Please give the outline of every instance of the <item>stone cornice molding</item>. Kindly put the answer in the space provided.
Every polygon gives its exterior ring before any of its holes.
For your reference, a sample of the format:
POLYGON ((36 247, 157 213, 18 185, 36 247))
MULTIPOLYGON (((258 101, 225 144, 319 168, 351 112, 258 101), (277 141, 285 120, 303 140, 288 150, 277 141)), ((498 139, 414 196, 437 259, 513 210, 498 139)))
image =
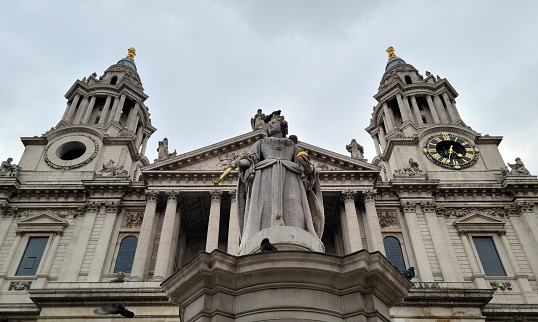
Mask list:
POLYGON ((456 133, 464 137, 471 142, 474 142, 474 140, 479 134, 473 130, 469 128, 465 128, 460 126, 456 126, 448 124, 436 124, 422 132, 418 133, 419 140, 423 140, 426 136, 427 137, 431 136, 437 133, 456 133))
POLYGON ((71 125, 67 127, 63 127, 52 131, 48 133, 44 136, 49 142, 61 136, 68 135, 74 133, 85 133, 96 136, 101 141, 109 135, 103 133, 95 128, 88 125, 76 125, 71 125))

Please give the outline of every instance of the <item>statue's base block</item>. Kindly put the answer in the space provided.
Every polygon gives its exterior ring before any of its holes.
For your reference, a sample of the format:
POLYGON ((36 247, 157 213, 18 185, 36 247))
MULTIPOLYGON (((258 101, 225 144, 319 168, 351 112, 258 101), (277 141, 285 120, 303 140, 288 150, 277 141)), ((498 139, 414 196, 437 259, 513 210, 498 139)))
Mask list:
POLYGON ((321 252, 325 252, 324 246, 320 239, 303 229, 291 226, 280 226, 278 227, 272 227, 264 229, 254 234, 251 238, 241 245, 239 255, 243 255, 255 253, 260 251, 261 242, 264 238, 268 238, 271 244, 275 246, 279 250, 299 250, 321 252))
POLYGON ((210 253, 200 253, 161 284, 170 300, 180 306, 180 321, 390 321, 389 307, 402 302, 412 284, 378 252, 372 253, 361 251, 343 257, 311 252, 297 251, 284 251, 261 253, 237 257, 218 251, 210 253))

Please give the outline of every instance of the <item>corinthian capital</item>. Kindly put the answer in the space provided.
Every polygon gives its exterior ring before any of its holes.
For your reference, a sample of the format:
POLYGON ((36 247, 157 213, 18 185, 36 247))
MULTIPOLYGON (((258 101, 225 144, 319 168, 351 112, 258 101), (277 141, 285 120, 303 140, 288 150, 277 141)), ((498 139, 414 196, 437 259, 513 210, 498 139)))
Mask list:
POLYGON ((368 191, 363 191, 362 194, 363 200, 366 202, 374 201, 376 195, 376 191, 374 190, 366 190, 368 191))
POLYGON ((181 198, 179 190, 167 190, 166 193, 167 197, 169 201, 171 200, 175 200, 179 202, 181 198))
POLYGON ((342 201, 344 202, 349 201, 353 201, 355 200, 356 192, 354 191, 348 190, 344 190, 346 191, 342 191, 341 200, 342 201))
POLYGON ((209 193, 211 196, 211 200, 214 201, 219 201, 220 203, 222 196, 223 192, 220 190, 210 190, 209 193))
POLYGON ((159 193, 159 191, 151 190, 146 190, 145 192, 146 200, 149 201, 151 200, 156 201, 159 193))
POLYGON ((401 206, 402 209, 404 213, 411 212, 416 212, 416 203, 411 201, 402 201, 401 206))

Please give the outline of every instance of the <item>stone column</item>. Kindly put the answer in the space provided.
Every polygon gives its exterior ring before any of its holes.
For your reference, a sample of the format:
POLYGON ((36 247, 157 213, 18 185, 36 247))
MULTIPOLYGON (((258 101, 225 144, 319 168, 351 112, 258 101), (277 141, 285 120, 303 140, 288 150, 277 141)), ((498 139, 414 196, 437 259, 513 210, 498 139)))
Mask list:
POLYGON ((368 230, 370 233, 372 249, 369 251, 380 251, 384 255, 386 255, 378 217, 376 208, 375 203, 375 199, 376 191, 364 191, 362 194, 364 201, 366 212, 366 219, 368 230))
POLYGON ((126 98, 126 94, 122 94, 120 98, 119 104, 117 106, 113 120, 113 121, 118 122, 120 121, 121 116, 124 105, 126 98))
POLYGON ((468 238, 467 231, 463 230, 458 230, 458 234, 460 237, 470 265, 472 273, 472 277, 475 283, 478 288, 489 288, 485 280, 485 274, 481 272, 477 261, 468 238))
POLYGON ((140 126, 137 131, 136 133, 135 146, 136 150, 139 151, 140 146, 143 135, 143 126, 140 126))
POLYGON ((146 199, 147 201, 139 236, 133 266, 129 280, 134 281, 142 281, 146 274, 145 269, 146 263, 151 257, 150 251, 151 241, 151 236, 157 203, 158 191, 150 190, 146 190, 146 199))
POLYGON ((420 111, 417 104, 415 96, 411 95, 410 97, 411 99, 411 103, 413 107, 413 110, 415 114, 417 122, 419 125, 424 123, 422 119, 420 111))
POLYGON ((147 146, 148 141, 148 137, 149 136, 145 135, 144 136, 140 152, 141 155, 145 155, 145 153, 147 146))
POLYGON ((447 110, 449 114, 451 121, 454 122, 458 120, 459 118, 451 102, 447 93, 448 92, 443 92, 442 95, 444 100, 447 107, 447 110))
POLYGON ((81 122, 81 120, 87 107, 89 102, 89 100, 88 96, 85 96, 75 116, 75 118, 72 123, 75 124, 80 124, 81 122))
POLYGON ((207 235, 206 246, 206 252, 210 252, 218 248, 219 227, 220 223, 220 210, 222 194, 222 191, 218 190, 211 190, 209 192, 211 196, 211 203, 209 219, 207 235))
POLYGON ((399 94, 396 94, 397 101, 400 112, 401 113, 403 122, 411 120, 410 119, 410 110, 408 104, 402 99, 402 95, 398 93, 399 94))
POLYGON ((62 278, 63 281, 76 282, 78 278, 85 253, 91 234, 97 214, 100 208, 99 204, 93 202, 86 205, 86 211, 81 223, 80 224, 80 229, 76 238, 76 243, 68 264, 66 273, 62 278))
POLYGON ((83 122, 81 123, 88 124, 89 124, 89 120, 93 111, 94 105, 96 100, 96 96, 91 96, 91 98, 87 109, 83 118, 83 122))
POLYGON ((106 256, 109 247, 112 234, 117 215, 120 210, 119 204, 114 202, 110 202, 105 204, 105 215, 94 255, 92 260, 87 279, 88 282, 99 282, 102 274, 106 256))
POLYGON ((75 113, 77 104, 78 104, 80 98, 80 94, 77 93, 74 98, 70 106, 69 111, 65 119, 67 121, 73 123, 75 113))
POLYGON ((426 250, 416 215, 416 206, 415 202, 405 201, 402 204, 402 209, 409 233, 414 254, 418 267, 418 271, 420 275, 420 280, 423 282, 432 282, 434 281, 426 250))
POLYGON ((438 95, 434 95, 433 102, 442 123, 450 123, 450 120, 448 119, 448 115, 447 115, 443 104, 440 99, 438 95))
POLYGON ((153 280, 162 281, 170 275, 169 269, 170 265, 171 253, 174 230, 178 216, 176 216, 178 202, 180 201, 180 190, 170 190, 166 192, 168 198, 162 227, 154 272, 153 280))
POLYGON ((422 211, 424 214, 432 239, 434 247, 439 263, 443 277, 444 282, 455 282, 457 281, 455 273, 453 269, 450 257, 446 246, 444 241, 443 234, 441 230, 435 209, 435 204, 431 201, 425 201, 421 203, 422 211))
POLYGON ((100 118, 99 124, 102 125, 106 124, 106 121, 109 113, 111 101, 112 98, 109 94, 106 99, 104 107, 102 112, 100 118))
POLYGON ((385 131, 383 127, 384 126, 379 126, 379 132, 380 144, 384 154, 385 151, 387 142, 386 140, 386 136, 385 131))
POLYGON ((234 255, 239 255, 240 235, 240 231, 237 211, 236 202, 236 192, 237 191, 233 190, 229 192, 231 198, 229 226, 228 234, 227 253, 234 255))
POLYGON ((66 120, 67 118, 67 116, 70 110, 71 104, 72 103, 67 102, 66 107, 66 108, 62 117, 62 120, 66 120))
POLYGON ((109 122, 113 121, 114 117, 115 114, 119 104, 119 96, 117 95, 114 96, 114 101, 111 109, 106 121, 105 120, 105 124, 109 122))
POLYGON ((350 248, 350 253, 352 253, 364 249, 362 242, 361 233, 358 220, 357 215, 355 204, 355 198, 356 192, 347 190, 348 191, 342 191, 342 196, 341 198, 344 203, 347 227, 348 236, 350 248))
POLYGON ((136 131, 136 126, 137 116, 139 109, 139 104, 138 101, 130 112, 128 117, 127 124, 128 129, 134 132, 136 131))
POLYGON ((380 147, 380 143, 377 135, 374 134, 372 137, 372 139, 373 139, 376 152, 377 155, 380 155, 381 153, 380 147))
POLYGON ((441 122, 438 115, 435 107, 432 100, 430 95, 426 95, 426 98, 428 105, 430 111, 433 119, 436 124, 441 122))
POLYGON ((389 130, 390 132, 390 129, 394 129, 395 126, 394 121, 394 117, 391 110, 389 108, 387 104, 388 103, 383 103, 383 109, 385 116, 385 124, 389 130))
POLYGON ((347 223, 345 207, 341 207, 340 212, 340 221, 342 233, 343 245, 344 251, 344 255, 347 254, 351 253, 350 249, 349 238, 347 223))
POLYGON ((16 237, 12 245, 9 253, 6 259, 3 264, 2 269, 0 272, 0 277, 5 277, 7 274, 10 267, 13 263, 12 263, 14 259, 16 253, 20 245, 22 238, 26 231, 18 230, 16 232, 16 237))

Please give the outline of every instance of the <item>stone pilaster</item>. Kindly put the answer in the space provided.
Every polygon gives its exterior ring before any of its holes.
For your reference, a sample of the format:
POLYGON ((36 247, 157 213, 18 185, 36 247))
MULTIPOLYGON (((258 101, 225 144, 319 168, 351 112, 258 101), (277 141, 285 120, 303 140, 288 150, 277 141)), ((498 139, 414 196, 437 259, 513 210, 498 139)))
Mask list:
POLYGON ((139 236, 133 266, 129 280, 138 281, 142 281, 145 277, 146 273, 145 271, 146 261, 150 259, 151 236, 157 203, 158 191, 150 190, 146 191, 147 201, 139 236))
POLYGON ((355 204, 355 199, 356 191, 345 190, 347 191, 342 191, 342 195, 341 199, 344 203, 347 228, 349 242, 350 248, 350 253, 352 253, 364 249, 362 242, 361 233, 358 219, 355 204))
POLYGON ((432 272, 424 243, 416 214, 416 203, 411 201, 402 201, 401 207, 407 225, 416 262, 421 281, 425 282, 434 281, 432 272))
POLYGON ((171 254, 174 229, 176 226, 176 220, 180 220, 176 215, 178 203, 180 202, 180 191, 176 190, 170 190, 166 192, 168 198, 161 233, 154 272, 153 280, 164 280, 171 272, 169 271, 170 265, 171 254))
POLYGON ((20 245, 23 235, 24 237, 25 231, 21 230, 17 230, 15 239, 11 247, 7 257, 4 262, 2 268, 0 272, 0 278, 2 278, 6 276, 13 261, 16 253, 20 245))
POLYGON ((117 216, 121 209, 117 202, 109 202, 105 204, 105 215, 103 223, 96 248, 89 271, 87 281, 90 282, 99 282, 102 274, 107 272, 103 271, 108 248, 110 244, 110 240, 112 236, 112 233, 117 216))
POLYGON ((227 253, 234 255, 239 255, 239 246, 240 232, 238 216, 237 212, 236 197, 236 191, 234 190, 229 192, 231 200, 230 209, 230 216, 229 223, 228 236, 227 253))
POLYGON ((421 204, 422 213, 423 212, 429 229, 436 254, 443 276, 443 280, 447 282, 456 282, 457 280, 452 264, 451 258, 449 255, 449 251, 445 242, 444 238, 442 238, 443 234, 439 223, 435 209, 435 203, 431 201, 423 201, 421 204))
POLYGON ((485 280, 485 274, 481 272, 476 258, 471 246, 468 235, 467 231, 463 230, 458 230, 458 234, 460 237, 465 251, 471 268, 472 273, 472 277, 475 283, 478 288, 487 288, 488 286, 485 280))
POLYGON ((208 192, 211 196, 211 203, 209 219, 207 234, 206 245, 206 252, 211 252, 215 249, 218 249, 219 226, 220 224, 220 210, 222 195, 222 191, 218 190, 212 190, 208 192))
POLYGON ((376 191, 363 191, 362 196, 364 201, 366 213, 366 221, 368 229, 370 233, 370 242, 373 248, 369 251, 380 251, 384 255, 386 255, 380 226, 376 208, 375 203, 375 199, 376 191))

